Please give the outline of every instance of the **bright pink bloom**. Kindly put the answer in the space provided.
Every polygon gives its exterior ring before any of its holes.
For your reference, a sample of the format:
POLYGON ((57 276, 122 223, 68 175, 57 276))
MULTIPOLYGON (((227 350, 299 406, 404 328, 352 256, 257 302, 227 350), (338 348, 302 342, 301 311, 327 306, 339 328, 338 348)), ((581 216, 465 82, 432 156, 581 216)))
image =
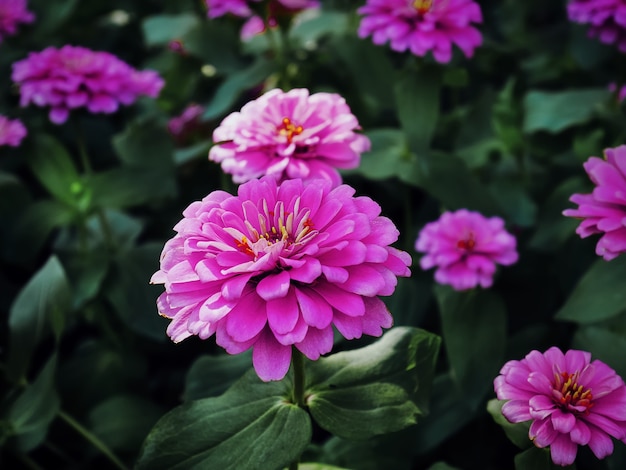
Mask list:
POLYGON ((49 116, 52 123, 61 124, 67 120, 70 110, 85 106, 92 113, 112 113, 117 111, 120 104, 127 105, 132 104, 141 94, 156 98, 164 84, 163 79, 154 71, 138 71, 108 52, 97 52, 81 47, 66 45, 59 49, 49 47, 40 52, 31 52, 27 58, 13 64, 12 80, 20 85, 21 106, 25 107, 31 103, 41 107, 51 106, 49 116))
POLYGON ((584 24, 590 24, 589 36, 598 38, 602 43, 609 44, 615 44, 621 52, 626 52, 626 2, 623 0, 571 0, 567 6, 568 10, 569 19, 574 22, 584 24))
POLYGON ((596 253, 609 261, 626 251, 626 145, 611 149, 604 149, 605 159, 590 157, 583 165, 591 180, 597 187, 589 194, 574 194, 569 199, 580 206, 576 209, 568 209, 562 212, 565 216, 583 219, 576 231, 582 239, 594 234, 603 234, 596 246, 596 253))
POLYGON ((26 0, 0 0, 0 44, 4 37, 16 34, 17 28, 20 23, 24 24, 33 22, 35 18, 34 14, 27 10, 27 4, 26 0))
POLYGON ((27 134, 27 130, 20 120, 11 120, 4 116, 0 115, 0 146, 10 146, 15 147, 19 146, 22 140, 27 134))
POLYGON ((271 175, 278 180, 297 178, 307 179, 324 178, 332 181, 335 186, 340 184, 342 180, 336 168, 354 168, 359 165, 361 153, 370 149, 369 138, 353 132, 360 128, 357 119, 341 96, 331 93, 318 93, 310 95, 307 89, 295 89, 285 92, 275 88, 243 106, 240 112, 235 112, 226 117, 214 132, 213 139, 216 144, 209 153, 210 160, 219 162, 225 172, 233 175, 233 182, 240 183, 265 175, 271 175))
POLYGON ((480 285, 486 289, 492 285, 497 263, 503 265, 511 265, 518 260, 515 237, 505 230, 503 220, 498 217, 487 218, 479 213, 462 209, 455 212, 444 212, 437 221, 429 223, 420 231, 415 247, 417 251, 427 253, 420 259, 420 266, 425 270, 436 266, 435 279, 438 283, 451 285, 455 290, 464 290, 473 288, 480 285))
POLYGON ((401 52, 409 50, 415 55, 424 56, 431 50, 436 61, 446 63, 452 59, 452 45, 456 44, 468 58, 473 57, 474 49, 482 44, 482 35, 471 23, 482 23, 482 13, 479 5, 472 0, 367 0, 366 4, 357 11, 364 16, 359 27, 358 34, 361 39, 371 35, 374 44, 381 45, 389 41, 391 49, 401 52))
POLYGON ((283 379, 289 368, 293 345, 312 361, 331 351, 333 344, 333 326, 347 339, 359 338, 363 334, 377 336, 392 325, 392 317, 379 297, 393 294, 399 276, 409 276, 410 255, 387 245, 396 241, 399 233, 393 223, 380 215, 380 207, 368 197, 354 197, 354 189, 345 184, 333 189, 328 180, 288 180, 278 185, 274 178, 249 181, 239 187, 237 197, 222 191, 215 191, 202 200, 191 204, 184 212, 184 219, 174 227, 178 234, 166 243, 161 258, 161 268, 152 278, 151 283, 165 283, 165 291, 157 301, 159 312, 172 320, 166 332, 176 343, 194 334, 205 339, 216 333, 216 343, 234 355, 253 347, 253 366, 263 381, 283 379))
POLYGON ((510 400, 502 406, 502 413, 509 422, 518 423, 532 420, 528 436, 538 448, 550 447, 553 463, 564 466, 572 464, 576 457, 578 445, 588 445, 597 458, 601 459, 612 453, 614 448, 611 436, 626 443, 626 387, 623 380, 609 367, 597 359, 590 363, 591 353, 571 349, 564 354, 559 348, 553 347, 543 353, 532 351, 521 361, 510 361, 504 365, 494 383, 495 391, 499 400, 510 400))
MULTIPOLYGON (((242 28, 241 33, 241 38, 245 40, 249 39, 254 36, 265 31, 265 24, 262 17, 255 16, 248 3, 257 3, 261 0, 205 0, 209 18, 213 19, 224 15, 229 14, 248 19, 242 28)), ((315 8, 320 8, 319 0, 271 0, 269 4, 267 22, 272 26, 276 26, 277 22, 276 18, 280 16, 291 16, 303 10, 315 8)))

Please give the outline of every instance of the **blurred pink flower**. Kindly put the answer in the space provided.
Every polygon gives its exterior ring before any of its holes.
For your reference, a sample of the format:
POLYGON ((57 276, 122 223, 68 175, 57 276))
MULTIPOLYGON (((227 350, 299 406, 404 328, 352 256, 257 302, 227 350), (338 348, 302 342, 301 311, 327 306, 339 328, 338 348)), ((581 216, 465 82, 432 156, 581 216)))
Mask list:
POLYGON ((4 116, 0 115, 0 146, 7 146, 18 147, 23 139, 27 134, 27 130, 20 120, 11 120, 4 116))
POLYGON ((567 5, 569 19, 574 22, 584 24, 590 24, 589 36, 598 38, 602 43, 609 44, 615 44, 621 52, 626 53, 626 2, 623 0, 571 0, 567 5))
POLYGON ((243 106, 240 112, 235 112, 226 117, 214 132, 213 139, 216 144, 209 152, 209 159, 221 163, 223 171, 233 175, 233 182, 240 183, 265 175, 271 175, 278 180, 297 178, 307 179, 318 178, 329 179, 336 187, 342 180, 336 168, 354 168, 359 165, 361 153, 370 149, 369 138, 353 132, 360 128, 357 120, 341 95, 330 93, 318 93, 310 95, 307 89, 293 89, 287 92, 275 88, 243 106))
POLYGON ((626 85, 619 86, 615 83, 614 82, 609 84, 608 88, 611 92, 616 94, 617 102, 620 103, 626 98, 626 85))
POLYGON ((0 0, 0 44, 4 37, 16 34, 18 25, 20 23, 24 24, 33 22, 35 18, 34 14, 27 10, 27 0, 0 0))
POLYGON ((108 52, 97 52, 81 47, 66 45, 59 49, 50 46, 40 52, 31 52, 27 58, 13 64, 12 79, 20 86, 21 106, 25 107, 31 103, 41 107, 50 106, 49 119, 56 124, 61 124, 67 120, 70 110, 85 106, 92 113, 112 113, 118 110, 120 104, 127 105, 132 104, 141 94, 156 98, 164 84, 163 79, 154 71, 138 71, 108 52))
POLYGON ((588 445, 597 458, 601 459, 611 454, 614 448, 611 436, 626 443, 626 387, 623 380, 609 367, 597 359, 590 363, 591 353, 571 349, 565 353, 553 346, 544 353, 532 351, 521 361, 509 361, 504 365, 493 384, 498 400, 508 400, 501 409, 508 422, 517 423, 532 420, 529 437, 537 447, 542 448, 549 446, 553 463, 563 466, 572 464, 576 457, 578 445, 588 445))
POLYGON ((192 103, 186 107, 180 115, 173 117, 168 121, 167 128, 170 134, 177 139, 183 139, 186 134, 200 126, 199 118, 204 113, 204 107, 198 104, 192 103))
POLYGON ((389 246, 398 239, 398 231, 390 220, 379 215, 381 208, 368 197, 353 197, 355 190, 345 184, 333 189, 328 180, 288 180, 279 185, 272 177, 245 183, 239 187, 237 197, 222 191, 215 191, 200 201, 192 203, 184 212, 184 219, 174 227, 178 234, 166 243, 162 253, 160 270, 153 275, 151 282, 165 284, 165 291, 157 301, 159 313, 172 320, 166 332, 176 343, 192 335, 205 339, 215 334, 217 343, 232 355, 253 348, 253 364, 260 378, 265 381, 282 379, 288 371, 293 345, 312 361, 331 351, 333 344, 333 325, 347 339, 359 338, 363 334, 377 336, 392 325, 392 317, 379 297, 393 294, 399 276, 409 276, 410 255, 389 246))
POLYGON ((372 36, 373 44, 382 45, 389 41, 391 49, 400 52, 410 50, 414 55, 424 56, 431 50, 436 61, 440 63, 448 63, 452 57, 452 45, 456 44, 468 58, 473 57, 474 49, 482 44, 482 35, 471 23, 482 23, 482 13, 479 5, 472 0, 367 0, 366 5, 357 10, 363 16, 357 34, 362 38, 372 36))
POLYGON ((626 251, 626 144, 615 148, 604 149, 605 159, 590 157, 583 165, 592 182, 597 186, 590 194, 573 194, 569 200, 579 205, 577 209, 568 209, 562 212, 565 216, 583 219, 576 231, 582 239, 594 234, 603 234, 596 246, 596 253, 609 261, 626 251))
POLYGON ((496 264, 511 265, 518 260, 515 237, 505 230, 503 220, 498 217, 487 218, 479 213, 462 209, 455 212, 444 212, 437 221, 429 223, 420 231, 415 247, 417 251, 427 253, 420 259, 420 266, 425 270, 436 266, 435 279, 438 283, 450 285, 456 290, 464 290, 473 288, 480 285, 486 289, 492 285, 496 264))
MULTIPOLYGON (((255 15, 249 5, 251 3, 257 3, 261 0, 205 0, 209 18, 213 19, 228 14, 249 19, 242 28, 241 33, 241 38, 247 40, 265 31, 265 23, 263 18, 255 15)), ((269 2, 267 23, 271 26, 276 26, 277 22, 276 18, 280 16, 291 16, 303 10, 320 7, 319 0, 272 0, 269 2)))

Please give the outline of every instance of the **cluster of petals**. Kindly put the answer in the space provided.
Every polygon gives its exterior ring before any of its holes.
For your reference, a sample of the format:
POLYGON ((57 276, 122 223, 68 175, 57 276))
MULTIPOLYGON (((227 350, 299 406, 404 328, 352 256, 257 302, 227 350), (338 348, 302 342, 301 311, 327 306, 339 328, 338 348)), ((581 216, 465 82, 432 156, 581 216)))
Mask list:
POLYGON ((19 146, 24 137, 27 135, 27 131, 22 122, 16 119, 15 120, 11 120, 4 116, 0 115, 0 146, 10 146, 15 147, 19 146))
POLYGON ((482 34, 472 25, 482 22, 482 13, 479 5, 472 0, 367 0, 366 4, 357 11, 363 16, 358 31, 359 37, 364 38, 371 36, 374 44, 382 45, 388 42, 394 51, 403 52, 408 50, 415 55, 423 57, 431 50, 435 60, 442 64, 451 61, 454 44, 469 58, 473 57, 474 49, 482 44, 482 34))
MULTIPOLYGON (((250 2, 257 3, 261 0, 205 0, 209 18, 213 19, 222 16, 229 14, 248 19, 242 28, 241 33, 242 39, 247 40, 256 35, 264 32, 266 26, 263 18, 257 16, 249 6, 250 2)), ((277 24, 276 18, 285 15, 290 16, 304 10, 318 8, 320 5, 319 0, 270 0, 268 8, 268 15, 267 22, 271 27, 277 24)))
POLYGON ((308 89, 293 89, 287 92, 275 88, 243 106, 241 111, 228 115, 213 132, 213 139, 216 144, 210 151, 208 159, 220 163, 225 172, 233 175, 233 182, 240 183, 266 175, 271 175, 278 180, 297 178, 306 179, 323 178, 331 181, 336 187, 342 180, 337 168, 354 168, 359 165, 362 152, 369 150, 370 142, 368 138, 355 132, 359 127, 358 121, 342 97, 333 93, 321 93, 309 94, 308 89))
POLYGON ((331 351, 333 344, 333 326, 348 340, 364 335, 381 336, 382 329, 392 326, 392 318, 380 297, 394 293, 398 276, 409 276, 410 255, 389 246, 398 238, 398 231, 390 220, 380 215, 380 206, 367 197, 354 197, 354 189, 347 185, 333 188, 328 180, 288 180, 280 184, 267 177, 240 185, 236 196, 222 191, 214 191, 202 200, 192 203, 184 212, 184 218, 174 228, 178 233, 166 243, 161 256, 160 270, 153 275, 151 282, 165 284, 165 291, 156 302, 161 315, 172 319, 166 332, 176 343, 194 334, 205 339, 215 334, 217 344, 233 355, 253 348, 253 365, 260 378, 265 381, 282 379, 288 371, 294 346, 312 361, 331 351))
POLYGON ((626 2, 623 0, 573 0, 568 3, 568 15, 570 20, 577 23, 590 25, 589 36, 598 38, 602 43, 609 44, 615 44, 621 52, 626 53, 626 2))
POLYGON ((571 349, 564 354, 559 348, 553 347, 543 353, 533 350, 521 361, 513 360, 504 365, 493 384, 498 399, 507 401, 502 408, 503 415, 512 423, 532 421, 528 436, 538 448, 550 447, 551 457, 555 464, 564 466, 572 464, 576 458, 578 447, 588 445, 597 458, 602 459, 613 452, 614 446, 611 436, 626 443, 626 387, 623 380, 609 366, 598 360, 591 361, 591 353, 571 349))
POLYGON ((515 237, 505 230, 503 220, 498 217, 487 218, 477 212, 461 209, 455 212, 444 212, 437 221, 426 224, 419 234, 415 245, 416 251, 426 253, 420 260, 420 266, 425 270, 436 267, 435 279, 438 283, 450 285, 456 290, 465 290, 480 286, 487 288, 492 285, 496 264, 511 265, 518 260, 515 237))
POLYGON ((91 113, 115 113, 121 104, 126 105, 132 104, 139 96, 157 97, 164 84, 163 79, 154 71, 138 71, 112 54, 76 46, 66 45, 61 48, 49 47, 40 52, 32 52, 24 59, 13 64, 12 79, 20 86, 20 106, 32 104, 42 107, 50 107, 49 119, 54 123, 60 124, 66 121, 71 110, 84 107, 91 113))
POLYGON ((188 105, 179 116, 172 117, 168 122, 167 127, 169 133, 177 140, 184 140, 187 134, 192 132, 201 126, 200 118, 204 112, 204 107, 193 102, 192 104, 188 105))
POLYGON ((626 144, 615 148, 604 149, 605 159, 591 157, 584 163, 584 167, 591 180, 596 186, 590 194, 573 194, 569 200, 579 205, 576 209, 568 209, 563 212, 565 216, 583 219, 575 231, 582 239, 595 234, 603 234, 596 246, 596 253, 608 261, 612 260, 622 253, 626 252, 626 144))
POLYGON ((32 23, 35 19, 34 14, 27 9, 27 0, 0 0, 0 44, 4 37, 10 36, 16 34, 17 30, 19 24, 25 24, 32 23))

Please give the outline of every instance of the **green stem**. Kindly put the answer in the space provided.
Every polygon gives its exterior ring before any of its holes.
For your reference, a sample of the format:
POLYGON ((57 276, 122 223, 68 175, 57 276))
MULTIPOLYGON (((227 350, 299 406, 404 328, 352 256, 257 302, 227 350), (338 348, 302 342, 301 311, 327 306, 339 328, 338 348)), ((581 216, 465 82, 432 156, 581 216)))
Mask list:
POLYGON ((292 358, 292 362, 294 374, 293 403, 300 407, 304 408, 305 406, 304 392, 305 386, 304 359, 302 353, 297 348, 293 347, 292 358))
POLYGON ((121 470, 129 470, 124 464, 108 447, 105 443, 75 420, 75 419, 60 409, 58 415, 63 420, 103 454, 103 455, 107 457, 111 463, 115 465, 115 467, 121 470))
POLYGON ((40 466, 33 460, 27 455, 23 454, 18 454, 19 458, 25 466, 27 468, 33 470, 45 470, 40 466))

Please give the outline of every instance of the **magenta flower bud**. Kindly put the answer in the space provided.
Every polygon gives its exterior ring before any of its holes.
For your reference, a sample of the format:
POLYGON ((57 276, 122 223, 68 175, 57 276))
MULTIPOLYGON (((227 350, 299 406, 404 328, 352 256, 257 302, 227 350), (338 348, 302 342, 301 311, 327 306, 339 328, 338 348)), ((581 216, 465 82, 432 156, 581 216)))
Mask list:
POLYGON ((0 0, 0 44, 4 37, 15 35, 17 33, 18 25, 31 23, 36 19, 33 13, 27 10, 27 4, 26 0, 0 0))
POLYGON ((27 130, 20 120, 11 120, 4 116, 0 115, 0 146, 7 146, 18 147, 23 139, 27 134, 27 130))

